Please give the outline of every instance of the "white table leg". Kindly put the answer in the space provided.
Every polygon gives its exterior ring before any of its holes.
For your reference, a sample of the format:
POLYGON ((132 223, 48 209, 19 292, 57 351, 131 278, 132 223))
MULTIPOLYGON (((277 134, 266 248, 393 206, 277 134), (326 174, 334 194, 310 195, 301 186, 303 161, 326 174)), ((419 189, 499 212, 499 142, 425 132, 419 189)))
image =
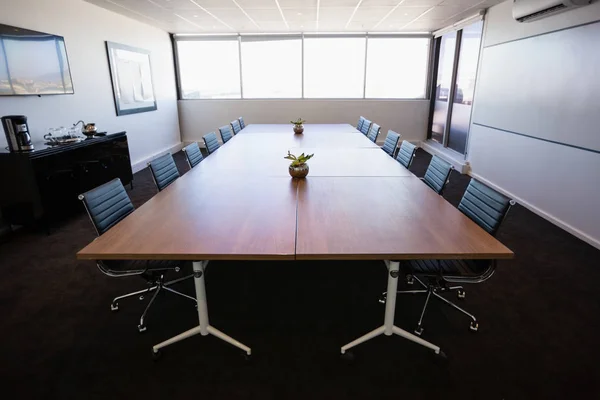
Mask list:
POLYGON ((441 351, 439 347, 416 336, 398 327, 394 326, 394 320, 396 304, 397 290, 399 271, 399 262, 389 261, 385 261, 388 268, 388 274, 387 297, 384 320, 384 325, 347 344, 340 349, 343 355, 347 350, 382 334, 389 336, 395 334, 416 343, 433 350, 436 354, 440 354, 441 351))
POLYGON ((251 355, 251 349, 240 342, 223 333, 209 324, 208 310, 207 305, 204 272, 209 261, 194 261, 193 266, 195 287, 199 321, 199 325, 172 338, 153 346, 153 352, 156 354, 162 348, 185 339, 192 336, 199 334, 206 336, 210 334, 237 347, 242 350, 248 355, 251 355))

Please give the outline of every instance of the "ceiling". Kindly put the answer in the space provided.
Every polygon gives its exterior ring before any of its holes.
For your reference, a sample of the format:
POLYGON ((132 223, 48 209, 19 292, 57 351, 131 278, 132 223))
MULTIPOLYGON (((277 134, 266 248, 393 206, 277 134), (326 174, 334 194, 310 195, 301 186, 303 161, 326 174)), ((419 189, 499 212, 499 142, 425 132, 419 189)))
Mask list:
POLYGON ((212 33, 321 32, 432 32, 457 22, 504 0, 84 0, 93 4, 157 27, 172 33, 212 33))

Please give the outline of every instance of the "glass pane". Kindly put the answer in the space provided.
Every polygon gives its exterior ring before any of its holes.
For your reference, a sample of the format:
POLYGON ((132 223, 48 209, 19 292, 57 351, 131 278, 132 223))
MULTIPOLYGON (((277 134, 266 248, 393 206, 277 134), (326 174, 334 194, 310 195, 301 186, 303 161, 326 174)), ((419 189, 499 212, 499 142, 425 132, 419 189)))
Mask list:
POLYGON ((304 47, 304 95, 308 98, 362 98, 364 89, 365 53, 365 44, 366 38, 305 38, 304 47))
POLYGON ((239 55, 238 40, 226 40, 178 41, 177 45, 181 90, 182 99, 196 99, 241 98, 240 78, 239 55))
POLYGON ((460 50, 456 86, 456 90, 454 95, 448 142, 448 147, 460 153, 464 154, 466 150, 466 143, 468 135, 471 115, 471 111, 475 86, 480 47, 483 25, 483 20, 463 29, 460 50))
POLYGON ((243 93, 244 98, 300 98, 302 94, 302 46, 301 39, 265 40, 254 41, 251 39, 247 41, 242 38, 241 48, 242 54, 242 71, 243 93))
POLYGON ((442 36, 441 40, 435 94, 435 101, 433 119, 431 130, 431 138, 436 141, 443 143, 443 136, 446 124, 448 109, 448 99, 450 90, 454 61, 454 57, 457 35, 455 31, 442 36))
POLYGON ((400 98, 421 99, 425 98, 425 90, 427 78, 430 39, 424 38, 368 38, 366 98, 400 98))

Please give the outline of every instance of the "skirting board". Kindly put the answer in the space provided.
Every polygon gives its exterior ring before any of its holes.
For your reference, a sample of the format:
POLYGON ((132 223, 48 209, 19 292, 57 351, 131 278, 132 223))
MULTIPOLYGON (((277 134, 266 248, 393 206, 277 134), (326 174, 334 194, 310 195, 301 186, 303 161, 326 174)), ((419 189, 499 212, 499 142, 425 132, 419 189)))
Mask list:
POLYGON ((519 204, 541 217, 545 219, 594 247, 600 249, 600 240, 594 238, 548 213, 507 191, 470 170, 467 174, 472 177, 509 197, 514 200, 519 204))
POLYGON ((174 145, 156 153, 150 156, 137 161, 132 164, 132 168, 133 174, 140 171, 147 167, 147 163, 155 158, 168 152, 174 153, 180 151, 184 146, 184 142, 179 143, 174 145))

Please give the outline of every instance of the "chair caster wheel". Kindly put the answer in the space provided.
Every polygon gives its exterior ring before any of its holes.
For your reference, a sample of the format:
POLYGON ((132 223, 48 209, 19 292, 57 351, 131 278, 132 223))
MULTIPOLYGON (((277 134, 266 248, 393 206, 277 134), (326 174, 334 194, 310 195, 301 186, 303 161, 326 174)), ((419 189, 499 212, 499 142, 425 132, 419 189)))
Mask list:
POLYGON ((241 356, 245 361, 250 362, 252 359, 252 355, 245 352, 243 352, 242 351, 241 356))
POLYGON ((384 292, 384 294, 382 294, 378 301, 379 303, 384 304, 385 304, 387 300, 387 296, 384 292))
POLYGON ((475 332, 479 330, 478 329, 479 326, 477 322, 472 321, 470 324, 470 330, 475 332))
POLYGON ((140 295, 139 298, 140 301, 144 300, 144 296, 142 295, 140 295))
POLYGON ((180 272, 180 267, 175 267, 174 271, 177 273, 180 272))
POLYGON ((148 328, 144 325, 138 325, 138 331, 141 333, 145 332, 147 329, 148 328))
POLYGON ((152 350, 152 357, 153 361, 158 361, 162 356, 162 352, 160 350, 156 351, 152 350))
POLYGON ((463 290, 458 290, 457 293, 457 297, 460 299, 464 299, 466 296, 466 292, 463 290))
POLYGON ((409 285, 413 285, 414 283, 414 277, 411 275, 406 275, 406 283, 409 285))
POLYGON ((441 350, 436 354, 442 359, 447 360, 448 358, 446 354, 441 350))
POLYGON ((354 353, 351 351, 346 351, 346 352, 341 354, 341 359, 348 362, 354 361, 355 357, 354 353))
POLYGON ((118 303, 112 303, 111 306, 111 311, 115 312, 119 310, 119 308, 118 303))
POLYGON ((422 335, 424 329, 423 328, 422 326, 418 326, 414 331, 414 332, 417 336, 421 336, 421 333, 422 335))

